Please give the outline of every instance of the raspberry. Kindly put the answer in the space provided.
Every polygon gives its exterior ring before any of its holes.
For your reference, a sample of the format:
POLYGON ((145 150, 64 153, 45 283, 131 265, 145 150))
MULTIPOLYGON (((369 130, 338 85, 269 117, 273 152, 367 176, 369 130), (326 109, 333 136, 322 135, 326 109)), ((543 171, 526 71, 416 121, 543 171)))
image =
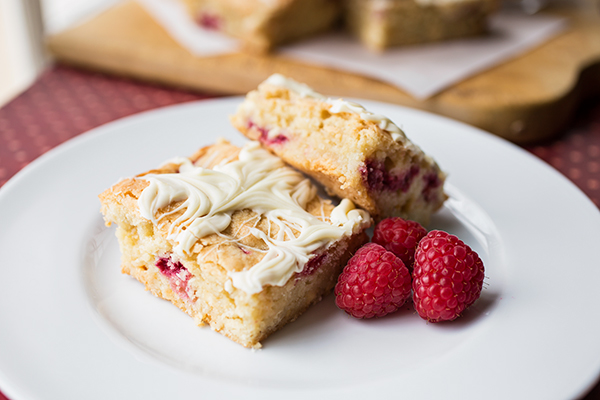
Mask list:
POLYGON ((412 271, 415 251, 420 240, 427 235, 427 230, 418 223, 414 221, 407 220, 397 217, 383 219, 375 228, 372 241, 383 246, 387 250, 392 252, 403 261, 406 267, 412 271))
POLYGON ((442 231, 433 230, 420 241, 415 254, 415 262, 413 274, 413 299, 416 310, 421 317, 431 322, 448 321, 456 319, 463 311, 475 302, 480 297, 484 276, 484 266, 478 255, 467 245, 455 236, 442 231))
POLYGON ((392 253, 375 243, 368 243, 358 250, 354 256, 349 260, 341 275, 335 288, 336 303, 339 308, 356 318, 364 318, 381 317, 397 310, 410 298, 411 288, 411 278, 410 273, 402 261, 392 253))

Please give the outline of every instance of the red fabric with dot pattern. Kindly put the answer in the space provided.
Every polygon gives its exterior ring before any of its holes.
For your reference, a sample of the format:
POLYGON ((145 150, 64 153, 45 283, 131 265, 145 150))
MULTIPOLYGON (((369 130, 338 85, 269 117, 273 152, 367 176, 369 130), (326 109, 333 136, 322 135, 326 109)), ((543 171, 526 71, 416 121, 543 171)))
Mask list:
POLYGON ((116 119, 140 112, 164 106, 212 97, 140 83, 125 79, 112 78, 101 74, 86 72, 59 66, 46 71, 28 90, 0 109, 0 186, 27 164, 50 149, 81 133, 116 119))
POLYGON ((600 208, 600 98, 594 98, 581 107, 578 114, 570 126, 562 136, 551 142, 525 148, 548 163, 562 173, 574 183, 594 202, 596 206, 600 208))

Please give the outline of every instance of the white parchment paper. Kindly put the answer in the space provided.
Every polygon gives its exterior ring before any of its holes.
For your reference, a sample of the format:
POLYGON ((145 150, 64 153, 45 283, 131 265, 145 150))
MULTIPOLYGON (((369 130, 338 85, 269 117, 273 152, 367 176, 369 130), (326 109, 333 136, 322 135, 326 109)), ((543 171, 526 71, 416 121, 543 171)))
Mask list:
MULTIPOLYGON (((528 51, 552 38, 566 29, 567 24, 564 18, 545 15, 530 15, 502 12, 492 17, 490 23, 491 33, 484 37, 455 40, 437 43, 400 47, 377 53, 368 50, 348 34, 340 33, 326 34, 278 49, 280 53, 302 61, 356 73, 384 81, 401 89, 418 99, 425 99, 438 93, 458 82, 528 51)), ((174 39, 193 54, 199 56, 208 56, 235 52, 238 46, 235 40, 213 31, 203 29, 192 21, 180 3, 172 0, 137 0, 141 5, 155 18, 174 39)))

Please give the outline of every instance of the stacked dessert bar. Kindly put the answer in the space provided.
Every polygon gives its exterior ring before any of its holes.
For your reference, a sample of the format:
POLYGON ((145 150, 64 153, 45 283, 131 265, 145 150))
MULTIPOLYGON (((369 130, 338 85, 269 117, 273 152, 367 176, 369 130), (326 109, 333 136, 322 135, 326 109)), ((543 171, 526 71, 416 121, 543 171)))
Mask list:
POLYGON ((153 170, 119 182, 100 195, 101 209, 107 224, 117 224, 116 232, 122 255, 122 271, 140 281, 156 296, 170 301, 197 321, 247 347, 260 347, 262 340, 294 319, 332 290, 344 266, 356 250, 368 241, 366 230, 375 219, 396 215, 426 221, 445 201, 443 187, 444 175, 434 161, 413 144, 392 121, 352 103, 324 98, 305 85, 276 74, 247 96, 232 119, 235 126, 252 140, 240 148, 224 140, 202 148, 189 158, 176 158, 153 170), (334 202, 319 196, 315 185, 299 171, 312 175, 339 199, 334 202))

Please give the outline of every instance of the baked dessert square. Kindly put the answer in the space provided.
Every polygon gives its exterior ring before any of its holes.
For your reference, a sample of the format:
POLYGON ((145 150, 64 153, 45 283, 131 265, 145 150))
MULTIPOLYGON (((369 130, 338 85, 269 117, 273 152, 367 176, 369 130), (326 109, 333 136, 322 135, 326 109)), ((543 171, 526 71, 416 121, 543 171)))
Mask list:
POLYGON ((369 240, 365 232, 372 220, 367 212, 355 208, 351 201, 343 200, 337 205, 318 196, 316 187, 304 176, 264 149, 256 141, 239 148, 221 139, 214 145, 202 148, 190 158, 177 158, 158 168, 132 178, 122 180, 100 195, 101 209, 107 225, 117 224, 116 233, 122 255, 122 271, 143 283, 154 295, 170 301, 201 324, 208 324, 214 330, 247 347, 258 348, 266 337, 295 319, 333 288, 342 269, 355 250, 369 240))
POLYGON ((364 45, 375 50, 382 50, 388 47, 437 41, 484 34, 487 30, 488 17, 497 9, 497 0, 345 0, 344 5, 344 17, 346 26, 364 45))
POLYGON ((198 24, 206 28, 222 32, 241 40, 244 48, 256 52, 266 52, 280 44, 287 43, 310 36, 328 29, 336 22, 340 14, 341 9, 338 0, 272 0, 268 1, 260 0, 184 0, 191 15, 198 24))
POLYGON ((276 73, 248 94, 231 119, 233 125, 251 140, 256 140, 289 164, 311 176, 325 186, 331 194, 350 199, 377 219, 398 216, 427 224, 432 214, 441 207, 446 198, 443 188, 445 176, 435 161, 409 140, 401 129, 386 117, 370 112, 360 105, 340 99, 330 99, 319 94, 306 85, 280 75, 276 73))

